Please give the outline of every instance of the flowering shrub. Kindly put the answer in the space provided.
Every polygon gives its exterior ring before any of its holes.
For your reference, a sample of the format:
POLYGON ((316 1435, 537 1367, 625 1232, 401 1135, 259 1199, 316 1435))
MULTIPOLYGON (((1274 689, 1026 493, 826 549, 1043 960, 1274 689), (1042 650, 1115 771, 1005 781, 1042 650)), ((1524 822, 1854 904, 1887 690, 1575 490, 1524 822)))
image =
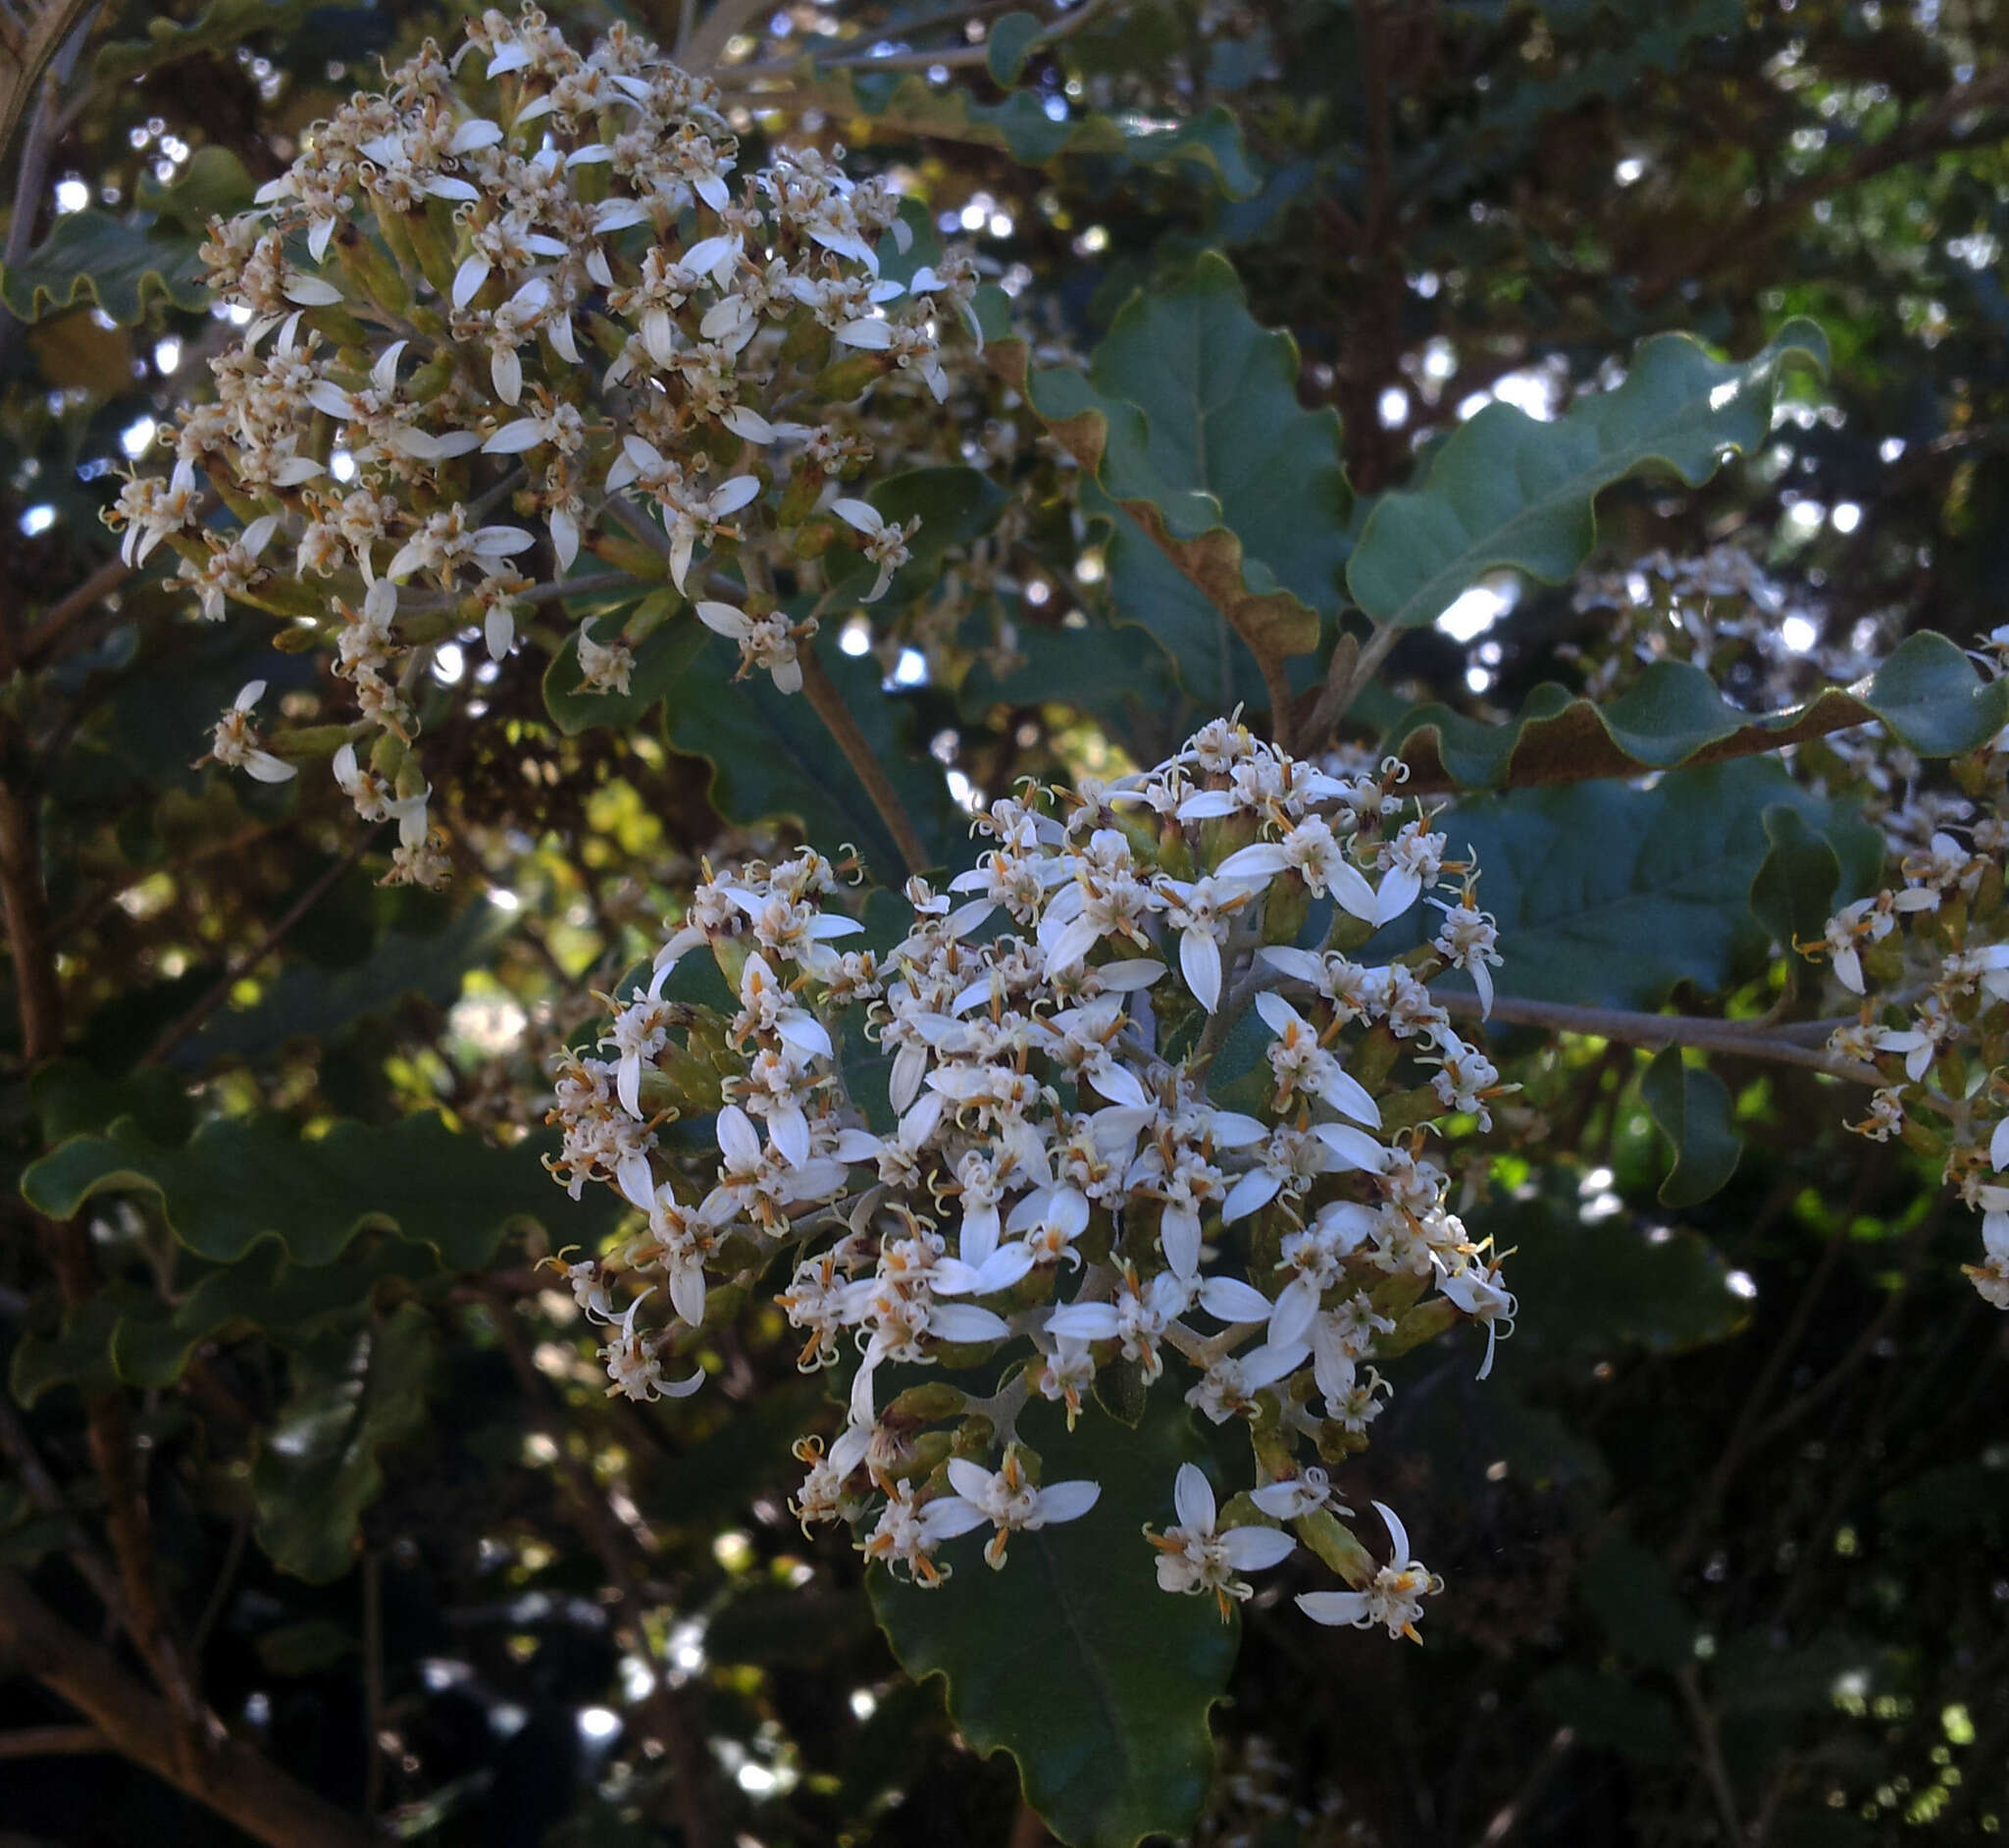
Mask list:
POLYGON ((16 0, 0 64, 0 504, 10 541, 0 612, 0 1144, 17 1201, 0 1243, 0 1743, 7 1825, 40 1841, 607 1843, 1324 1847, 1606 1834, 1722 1845, 1995 1826, 2009 1697, 1984 1674, 2003 1519, 1999 1396, 2009 1277, 2008 632, 1996 628, 2008 386, 1996 287, 2002 59, 1970 9, 1070 3, 937 14, 860 0, 576 10, 16 0))
POLYGON ((803 1368, 837 1367, 856 1344, 843 1434, 798 1447, 811 1466, 793 1506, 803 1523, 850 1520, 866 1555, 922 1583, 940 1582, 942 1543, 988 1523, 987 1562, 1002 1567, 1010 1532, 1089 1515, 1097 1484, 1044 1481, 1050 1463, 1017 1442, 1016 1415, 1033 1394, 1065 1406, 1069 1429, 1107 1375, 1147 1396, 1175 1357, 1188 1403, 1213 1423, 1249 1422, 1259 1476, 1239 1524, 1219 1528, 1211 1489, 1190 1463, 1178 1472, 1178 1525, 1151 1538, 1163 1589, 1247 1599, 1244 1571, 1277 1564, 1294 1546, 1279 1520, 1365 1590, 1300 1598, 1316 1621, 1377 1622, 1410 1634, 1431 1576, 1409 1561, 1401 1523, 1387 1516, 1397 1559, 1368 1577, 1325 1471, 1363 1448, 1388 1389, 1374 1363, 1468 1318, 1496 1337, 1516 1309, 1496 1263, 1445 1204, 1447 1176, 1424 1153, 1430 1122, 1451 1111, 1486 1122, 1500 1074, 1429 995, 1428 977, 1450 966, 1488 982, 1496 932, 1425 816, 1403 820, 1402 764, 1336 777, 1220 720, 1148 775, 995 802, 977 824, 993 845, 943 893, 910 881, 911 930, 882 954, 842 947, 861 926, 829 906, 838 876, 814 851, 705 881, 644 990, 613 1012, 599 1056, 568 1056, 558 1076, 559 1179, 615 1188, 647 1224, 607 1258, 566 1266, 580 1309, 607 1328, 609 1390, 642 1400, 695 1391, 703 1376, 668 1377, 656 1326, 702 1328, 710 1280, 745 1285, 781 1252, 795 1268, 779 1300, 803 1338, 803 1368), (1444 914, 1427 951, 1371 967, 1345 953, 1423 902, 1444 914), (708 950, 740 1000, 733 1017, 662 998, 682 959, 708 950), (668 1119, 714 1105, 718 1166, 676 1169, 657 1134, 668 1119), (992 1392, 923 1383, 890 1396, 886 1378, 914 1365, 995 1374, 1010 1361, 992 1392), (875 1041, 889 1060, 881 1127, 845 1067, 875 1041), (1222 1073, 1250 1010, 1265 1043, 1258 1068, 1222 1073), (1247 1111, 1214 1100, 1250 1091, 1247 1111))
MULTIPOLYGON (((391 881, 439 885, 448 865, 429 819, 412 693, 434 642, 473 624, 495 661, 508 657, 525 612, 587 589, 571 576, 583 550, 674 587, 609 639, 580 629, 576 649, 584 690, 627 692, 636 648, 682 601, 785 692, 799 692, 817 609, 790 614, 777 598, 773 564, 860 552, 876 575, 862 601, 882 597, 916 530, 839 490, 872 460, 853 406, 876 387, 948 395, 943 344, 969 315, 976 271, 961 253, 895 279, 882 273, 881 239, 911 246, 897 195, 879 179, 852 183, 836 159, 804 145, 743 175, 717 91, 619 26, 582 55, 532 6, 515 21, 488 11, 449 60, 433 43, 317 126, 290 170, 259 190, 259 208, 212 226, 201 256, 242 337, 212 363, 216 401, 181 408, 171 477, 136 476, 109 514, 133 564, 167 543, 209 619, 240 602, 289 623, 288 646, 332 645, 359 715, 331 748, 323 727, 293 744, 295 754, 325 754, 362 820, 399 823, 391 881), (205 483, 242 523, 233 531, 204 525, 205 483)), ((216 760, 271 780, 287 760, 252 738, 249 688, 220 725, 216 760)))

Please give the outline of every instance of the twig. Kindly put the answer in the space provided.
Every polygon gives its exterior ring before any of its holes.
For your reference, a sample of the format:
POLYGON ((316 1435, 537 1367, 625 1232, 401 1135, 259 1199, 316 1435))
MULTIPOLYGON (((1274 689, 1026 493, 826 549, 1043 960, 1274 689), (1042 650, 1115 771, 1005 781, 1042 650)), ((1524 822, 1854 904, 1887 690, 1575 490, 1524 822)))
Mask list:
POLYGON ((341 858, 328 867, 252 948, 227 967, 226 972, 186 1013, 164 1030, 140 1063, 156 1064, 201 1025, 229 996, 234 986, 260 964, 367 849, 377 831, 373 827, 362 832, 341 858))
POLYGON ((1728 1844, 1740 1844, 1744 1838, 1733 1792, 1722 1752, 1715 1719, 1702 1695, 1696 1667, 1692 1662, 1682 1666, 1673 1677, 1686 1707, 1696 1734, 1698 1755, 1728 1844))
POLYGON ((385 1749, 380 1742, 384 1720, 384 1698, 381 1555, 374 1549, 366 1551, 362 1563, 362 1605, 363 1697, 366 1770, 362 1813, 366 1825, 372 1823, 382 1805, 385 1749))
MULTIPOLYGON (((1872 1066, 1834 1057, 1818 1049, 1733 1021, 1592 1007, 1496 995, 1489 1018, 1510 1024, 1543 1027, 1653 1050, 1681 1046, 1798 1066, 1856 1083, 1880 1087, 1886 1080, 1872 1066)), ((1432 999, 1453 1014, 1477 1018, 1482 1006, 1476 995, 1432 990, 1432 999)))
POLYGON ((85 1724, 51 1724, 0 1732, 0 1761, 24 1759, 113 1753, 117 1749, 97 1726, 85 1724))
POLYGON ((134 568, 116 555, 100 564, 78 587, 44 612, 22 640, 19 650, 19 660, 26 666, 33 666, 70 625, 95 607, 134 574, 134 568))
POLYGON ((818 658, 812 642, 805 640, 798 643, 798 655, 803 675, 803 693, 857 776, 911 874, 923 872, 931 861, 908 815, 873 750, 818 658))

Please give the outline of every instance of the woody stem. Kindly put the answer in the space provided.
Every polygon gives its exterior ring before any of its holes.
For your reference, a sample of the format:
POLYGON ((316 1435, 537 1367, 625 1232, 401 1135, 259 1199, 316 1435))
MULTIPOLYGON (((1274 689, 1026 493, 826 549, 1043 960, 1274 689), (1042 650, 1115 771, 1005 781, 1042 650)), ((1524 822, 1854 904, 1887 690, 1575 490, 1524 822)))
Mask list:
POLYGON ((911 821, 872 748, 817 656, 812 642, 805 639, 798 642, 798 656, 802 673, 804 693, 858 778, 879 816, 885 824, 910 874, 919 874, 931 863, 911 821))

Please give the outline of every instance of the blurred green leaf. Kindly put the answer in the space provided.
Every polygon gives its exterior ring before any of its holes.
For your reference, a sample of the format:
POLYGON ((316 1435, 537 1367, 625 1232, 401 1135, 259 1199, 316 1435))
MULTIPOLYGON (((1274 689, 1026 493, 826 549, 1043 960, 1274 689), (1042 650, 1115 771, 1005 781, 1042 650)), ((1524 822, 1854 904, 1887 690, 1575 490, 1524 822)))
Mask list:
POLYGON ((1642 1227, 1623 1214, 1582 1216, 1588 1202, 1575 1197, 1559 1179, 1557 1185, 1524 1201, 1505 1200, 1477 1209, 1472 1216, 1477 1236, 1491 1237, 1497 1250, 1514 1252, 1508 1269, 1520 1306, 1513 1339, 1501 1348, 1500 1367, 1511 1376, 1521 1366, 1596 1361, 1628 1345, 1667 1355, 1721 1340, 1735 1332, 1744 1319, 1744 1305, 1728 1289, 1726 1266, 1709 1242, 1691 1231, 1642 1227))
POLYGON ((259 1544, 283 1570, 316 1583, 336 1578, 349 1568, 362 1513, 383 1489, 382 1452, 413 1436, 427 1422, 427 1389, 437 1345, 429 1316, 417 1304, 407 1304, 356 1333, 326 1338, 295 1358, 292 1367, 293 1394, 262 1440, 251 1473, 259 1544))
MULTIPOLYGON (((1178 660, 1191 692, 1211 707, 1237 637, 1259 655, 1308 653, 1319 643, 1319 615, 1338 609, 1352 500, 1344 476, 1338 420, 1331 411, 1310 412, 1297 401, 1299 355, 1290 335, 1256 323, 1233 266, 1217 252, 1203 252, 1189 266, 1163 275, 1124 305, 1095 354, 1088 375, 1057 369, 1028 373, 1022 381, 1033 408, 1103 488, 1218 611, 1208 639, 1189 638, 1192 622, 1161 632, 1154 606, 1118 604, 1118 614, 1154 629, 1178 660)), ((1010 376, 1024 371, 1024 358, 1000 356, 1010 376)))
POLYGON ((1678 1594, 1665 1561, 1623 1534, 1606 1541, 1586 1563, 1577 1582, 1585 1602, 1616 1646, 1635 1664, 1672 1671, 1692 1661, 1699 1623, 1678 1594))
POLYGON ((1249 197, 1261 182, 1247 153, 1239 122, 1227 108, 1217 104, 1183 122, 1147 123, 1071 112, 1057 121, 1048 114, 1043 98, 1017 90, 994 105, 974 101, 964 89, 932 87, 920 73, 818 72, 804 59, 798 82, 804 101, 892 133, 933 137, 1000 149, 1024 166, 1047 167, 1066 157, 1089 155, 1116 156, 1141 166, 1188 169, 1231 197, 1249 197))
POLYGON ((986 40, 986 66, 991 78, 1002 88, 1009 88, 1019 81, 1031 53, 1047 27, 1038 14, 1015 10, 992 22, 986 40))

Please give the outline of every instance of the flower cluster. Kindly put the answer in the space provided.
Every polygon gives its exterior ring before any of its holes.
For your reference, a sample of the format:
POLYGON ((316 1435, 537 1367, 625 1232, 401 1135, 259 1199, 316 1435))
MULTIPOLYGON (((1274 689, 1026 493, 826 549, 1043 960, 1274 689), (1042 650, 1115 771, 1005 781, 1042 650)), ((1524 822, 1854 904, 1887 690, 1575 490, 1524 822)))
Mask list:
POLYGON ((216 400, 182 411, 171 476, 129 481, 110 514, 132 563, 167 545, 208 617, 242 602, 299 627, 289 644, 330 644, 358 712, 334 769, 363 818, 401 822, 393 878, 435 884, 444 873, 413 746, 416 692, 434 645, 462 631, 503 659, 530 610, 590 587, 573 572, 584 552, 615 568, 611 583, 665 579, 675 595, 645 600, 617 637, 580 630, 576 650, 586 689, 626 691, 637 644, 683 600, 786 692, 801 687, 800 654, 833 594, 876 601, 906 557, 915 528, 842 490, 873 458, 851 411, 877 385, 940 400, 950 388, 944 340, 972 315, 975 266, 960 253, 911 268, 909 228, 884 181, 849 179, 836 158, 804 146, 747 172, 716 92, 620 26, 582 55, 531 6, 516 20, 484 14, 450 62, 433 44, 309 130, 302 153, 243 216, 210 227, 209 279, 242 334, 213 365, 216 400), (204 480, 236 522, 227 530, 204 523, 204 480), (785 609, 774 560, 802 594, 785 609))
POLYGON ((1363 775, 1330 775, 1219 720, 1149 774, 998 801, 977 819, 989 848, 943 893, 910 881, 906 935, 876 951, 831 903, 837 873, 814 852, 704 882, 639 993, 614 1003, 598 1054, 565 1059, 551 1115, 565 1137, 553 1173, 573 1190, 611 1185, 647 1221, 607 1257, 568 1266, 583 1312, 606 1330, 611 1390, 644 1398, 675 1391, 659 1361, 729 1288, 735 1300, 779 1254, 794 1263, 780 1302, 802 1340, 803 1368, 849 1367, 847 1427, 831 1445, 804 1439, 800 1519, 851 1521, 868 1556, 926 1585, 945 1541, 981 1527, 998 1566, 1012 1532, 1084 1517, 1098 1503, 1095 1482, 1047 1479, 1016 1422, 1035 1399, 1077 1420, 1092 1395, 1138 1405, 1176 1366, 1186 1402, 1214 1423, 1247 1422, 1260 1478, 1222 1509, 1196 1468, 1172 1485, 1177 1524, 1149 1535, 1162 1587, 1232 1602, 1303 1541, 1355 1587, 1307 1598, 1313 1618, 1410 1633, 1432 1579, 1388 1514, 1395 1559, 1379 1566, 1343 1526, 1327 1468, 1358 1453, 1390 1389, 1376 1363, 1465 1320, 1507 1333, 1516 1306, 1493 1259, 1446 1206, 1447 1174, 1424 1153, 1429 1122, 1450 1114, 1485 1121, 1499 1073, 1455 1028, 1428 980, 1462 968, 1487 996, 1495 930, 1427 816, 1402 801, 1399 761, 1363 775), (1421 907, 1408 953, 1374 962, 1350 953, 1421 907), (688 999, 706 950, 736 998, 733 1012, 688 999), (695 1162, 672 1123, 708 1116, 695 1162), (928 1369, 977 1372, 989 1391, 953 1384, 928 1369))
POLYGON ((1992 744, 1966 766, 1979 788, 1993 787, 1986 811, 1956 833, 1935 831, 1925 847, 1897 859, 1902 882, 1845 905, 1828 924, 1822 940, 1800 949, 1826 957, 1838 984, 1863 1000, 1860 1018, 1836 1028, 1828 1045, 1834 1056, 1876 1066, 1882 1079, 1864 1117, 1848 1127, 1879 1143, 1895 1136, 1942 1161, 1946 1183, 1983 1215, 1983 1261, 1963 1268, 1992 1306, 2009 1310, 2009 915, 2003 907, 2004 852, 2009 837, 1999 801, 2009 755, 1992 744))

